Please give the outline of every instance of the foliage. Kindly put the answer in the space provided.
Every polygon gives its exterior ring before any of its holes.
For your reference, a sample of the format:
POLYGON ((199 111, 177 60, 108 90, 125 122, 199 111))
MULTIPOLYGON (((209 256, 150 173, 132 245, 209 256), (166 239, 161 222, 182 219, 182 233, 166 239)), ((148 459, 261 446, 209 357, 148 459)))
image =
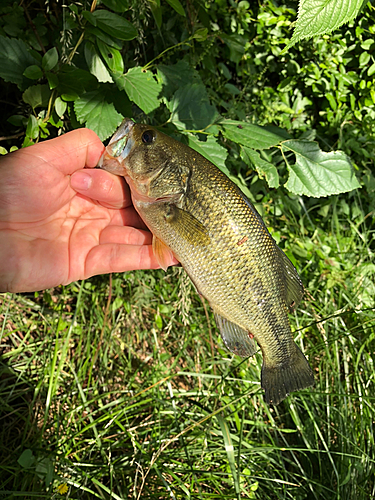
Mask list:
POLYGON ((0 75, 2 79, 2 142, 8 150, 54 136, 83 125, 93 127, 103 140, 111 135, 124 116, 153 124, 198 150, 240 185, 262 214, 275 239, 298 268, 308 294, 290 321, 298 342, 316 372, 316 389, 293 394, 277 408, 266 407, 259 387, 261 357, 243 361, 225 351, 208 310, 180 269, 103 276, 36 294, 1 295, 0 432, 0 496, 50 498, 164 498, 354 499, 363 500, 375 497, 374 408, 375 296, 374 238, 375 206, 375 95, 374 90, 375 58, 373 7, 370 3, 354 23, 349 20, 335 33, 299 42, 285 52, 297 14, 297 3, 230 1, 103 0, 101 5, 73 2, 63 8, 48 2, 3 2, 0 8, 0 75), (326 198, 325 194, 347 192, 326 198))
MULTIPOLYGON (((206 82, 188 59, 181 60, 176 64, 157 66, 157 62, 170 48, 164 51, 142 67, 134 64, 127 49, 127 57, 122 57, 128 42, 137 38, 139 29, 124 16, 135 15, 130 6, 119 0, 109 2, 109 10, 92 5, 90 11, 73 4, 63 11, 63 38, 47 40, 53 46, 47 51, 38 31, 33 43, 24 37, 29 44, 14 36, 21 35, 12 25, 13 16, 7 13, 0 37, 0 76, 6 81, 16 84, 23 93, 22 100, 32 108, 32 114, 17 114, 8 118, 12 124, 26 124, 23 147, 49 135, 53 127, 62 130, 82 124, 92 129, 104 140, 114 133, 124 116, 132 116, 132 104, 149 117, 155 111, 154 121, 158 122, 170 111, 165 123, 183 135, 187 130, 197 135, 197 140, 189 140, 192 145, 204 149, 199 143, 211 138, 211 146, 215 142, 221 152, 218 140, 228 140, 249 150, 240 154, 247 167, 254 168, 274 187, 280 185, 274 169, 272 180, 267 174, 271 168, 252 150, 263 149, 272 156, 275 147, 281 150, 296 153, 296 161, 291 169, 289 160, 285 158, 288 166, 285 187, 295 193, 319 197, 349 191, 359 186, 346 153, 330 154, 329 176, 325 175, 325 157, 318 145, 305 138, 297 144, 298 138, 294 138, 295 149, 289 148, 285 141, 286 131, 268 130, 263 126, 250 123, 251 119, 230 122, 211 100, 208 91, 212 83, 210 79, 206 82), (305 158, 316 174, 308 176, 301 158, 305 158), (319 176, 319 190, 313 181, 319 176), (149 70, 156 65, 157 73, 149 70), (295 177, 303 180, 295 183, 295 177), (70 40, 74 33, 77 39, 70 40)), ((238 64, 242 60, 244 36, 238 33, 230 34, 212 25, 211 33, 198 22, 175 46, 203 53, 222 36, 230 51, 229 58, 238 64)), ((183 6, 176 0, 169 3, 178 15, 175 23, 187 22, 183 6)), ((152 4, 152 12, 159 27, 161 26, 162 10, 160 4, 152 4)), ((233 84, 226 84, 226 88, 233 93, 242 94, 233 84)), ((48 21, 58 26, 58 19, 51 15, 48 21)), ((306 29, 297 24, 298 32, 307 33, 306 29)), ((241 2, 244 12, 248 8, 247 3, 241 2)), ((300 9, 299 24, 305 13, 300 9)), ((28 13, 20 8, 19 15, 28 13)), ((212 13, 207 9, 206 17, 212 13)), ((351 19, 349 14, 344 21, 351 19)))
POLYGON ((332 32, 343 24, 351 21, 356 17, 367 1, 367 0, 335 0, 300 0, 299 3, 298 17, 292 39, 287 46, 287 49, 304 38, 307 38, 332 32))

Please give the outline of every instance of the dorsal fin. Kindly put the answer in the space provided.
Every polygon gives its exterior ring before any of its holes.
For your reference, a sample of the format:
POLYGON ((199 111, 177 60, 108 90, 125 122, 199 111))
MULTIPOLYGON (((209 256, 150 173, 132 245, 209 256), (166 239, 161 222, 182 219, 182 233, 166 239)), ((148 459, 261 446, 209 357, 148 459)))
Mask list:
POLYGON ((304 288, 301 280, 295 268, 289 259, 281 249, 278 246, 277 248, 281 262, 281 266, 284 280, 285 284, 285 300, 291 312, 297 307, 303 297, 304 293, 304 288))

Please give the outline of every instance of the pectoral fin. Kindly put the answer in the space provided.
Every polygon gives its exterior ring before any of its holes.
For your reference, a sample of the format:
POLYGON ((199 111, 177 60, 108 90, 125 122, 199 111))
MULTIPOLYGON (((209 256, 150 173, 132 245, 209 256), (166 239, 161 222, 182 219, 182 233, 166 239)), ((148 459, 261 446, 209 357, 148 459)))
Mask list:
POLYGON ((214 311, 215 320, 221 334, 224 343, 228 350, 239 356, 244 357, 253 356, 258 349, 255 341, 251 338, 249 333, 237 325, 222 317, 221 315, 214 311))
POLYGON ((189 212, 171 204, 165 218, 166 222, 173 226, 174 231, 182 238, 191 244, 198 246, 205 246, 210 244, 211 240, 207 228, 197 219, 191 214, 189 212))
POLYGON ((173 254, 169 247, 166 245, 159 239, 153 234, 152 244, 153 252, 161 268, 166 271, 170 264, 171 259, 173 258, 173 254))

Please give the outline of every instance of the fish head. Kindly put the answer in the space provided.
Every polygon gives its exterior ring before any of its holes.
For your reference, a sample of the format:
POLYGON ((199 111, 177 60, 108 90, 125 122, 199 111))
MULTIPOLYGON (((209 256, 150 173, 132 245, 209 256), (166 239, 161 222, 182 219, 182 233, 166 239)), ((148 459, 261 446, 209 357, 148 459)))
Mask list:
POLYGON ((190 170, 188 164, 188 148, 179 142, 164 134, 155 128, 144 124, 136 124, 132 121, 126 119, 111 139, 99 162, 98 166, 114 174, 124 176, 131 189, 133 197, 158 201, 180 196, 185 192, 190 170))

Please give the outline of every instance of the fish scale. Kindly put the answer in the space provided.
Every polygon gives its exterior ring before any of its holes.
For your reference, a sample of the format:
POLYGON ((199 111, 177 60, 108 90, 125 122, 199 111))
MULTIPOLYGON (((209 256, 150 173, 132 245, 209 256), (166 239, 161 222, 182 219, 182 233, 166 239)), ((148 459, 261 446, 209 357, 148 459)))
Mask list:
POLYGON ((126 120, 109 143, 101 161, 102 167, 125 178, 130 187, 134 206, 154 236, 153 249, 162 267, 169 251, 179 260, 201 295, 207 299, 214 312, 216 321, 226 347, 236 354, 243 356, 253 355, 257 349, 254 338, 261 349, 263 358, 261 381, 267 403, 277 404, 293 391, 312 386, 314 382, 312 372, 305 357, 295 343, 289 325, 288 312, 299 303, 303 295, 303 286, 295 268, 273 239, 257 211, 237 186, 214 165, 194 150, 147 125, 142 125, 126 120))

